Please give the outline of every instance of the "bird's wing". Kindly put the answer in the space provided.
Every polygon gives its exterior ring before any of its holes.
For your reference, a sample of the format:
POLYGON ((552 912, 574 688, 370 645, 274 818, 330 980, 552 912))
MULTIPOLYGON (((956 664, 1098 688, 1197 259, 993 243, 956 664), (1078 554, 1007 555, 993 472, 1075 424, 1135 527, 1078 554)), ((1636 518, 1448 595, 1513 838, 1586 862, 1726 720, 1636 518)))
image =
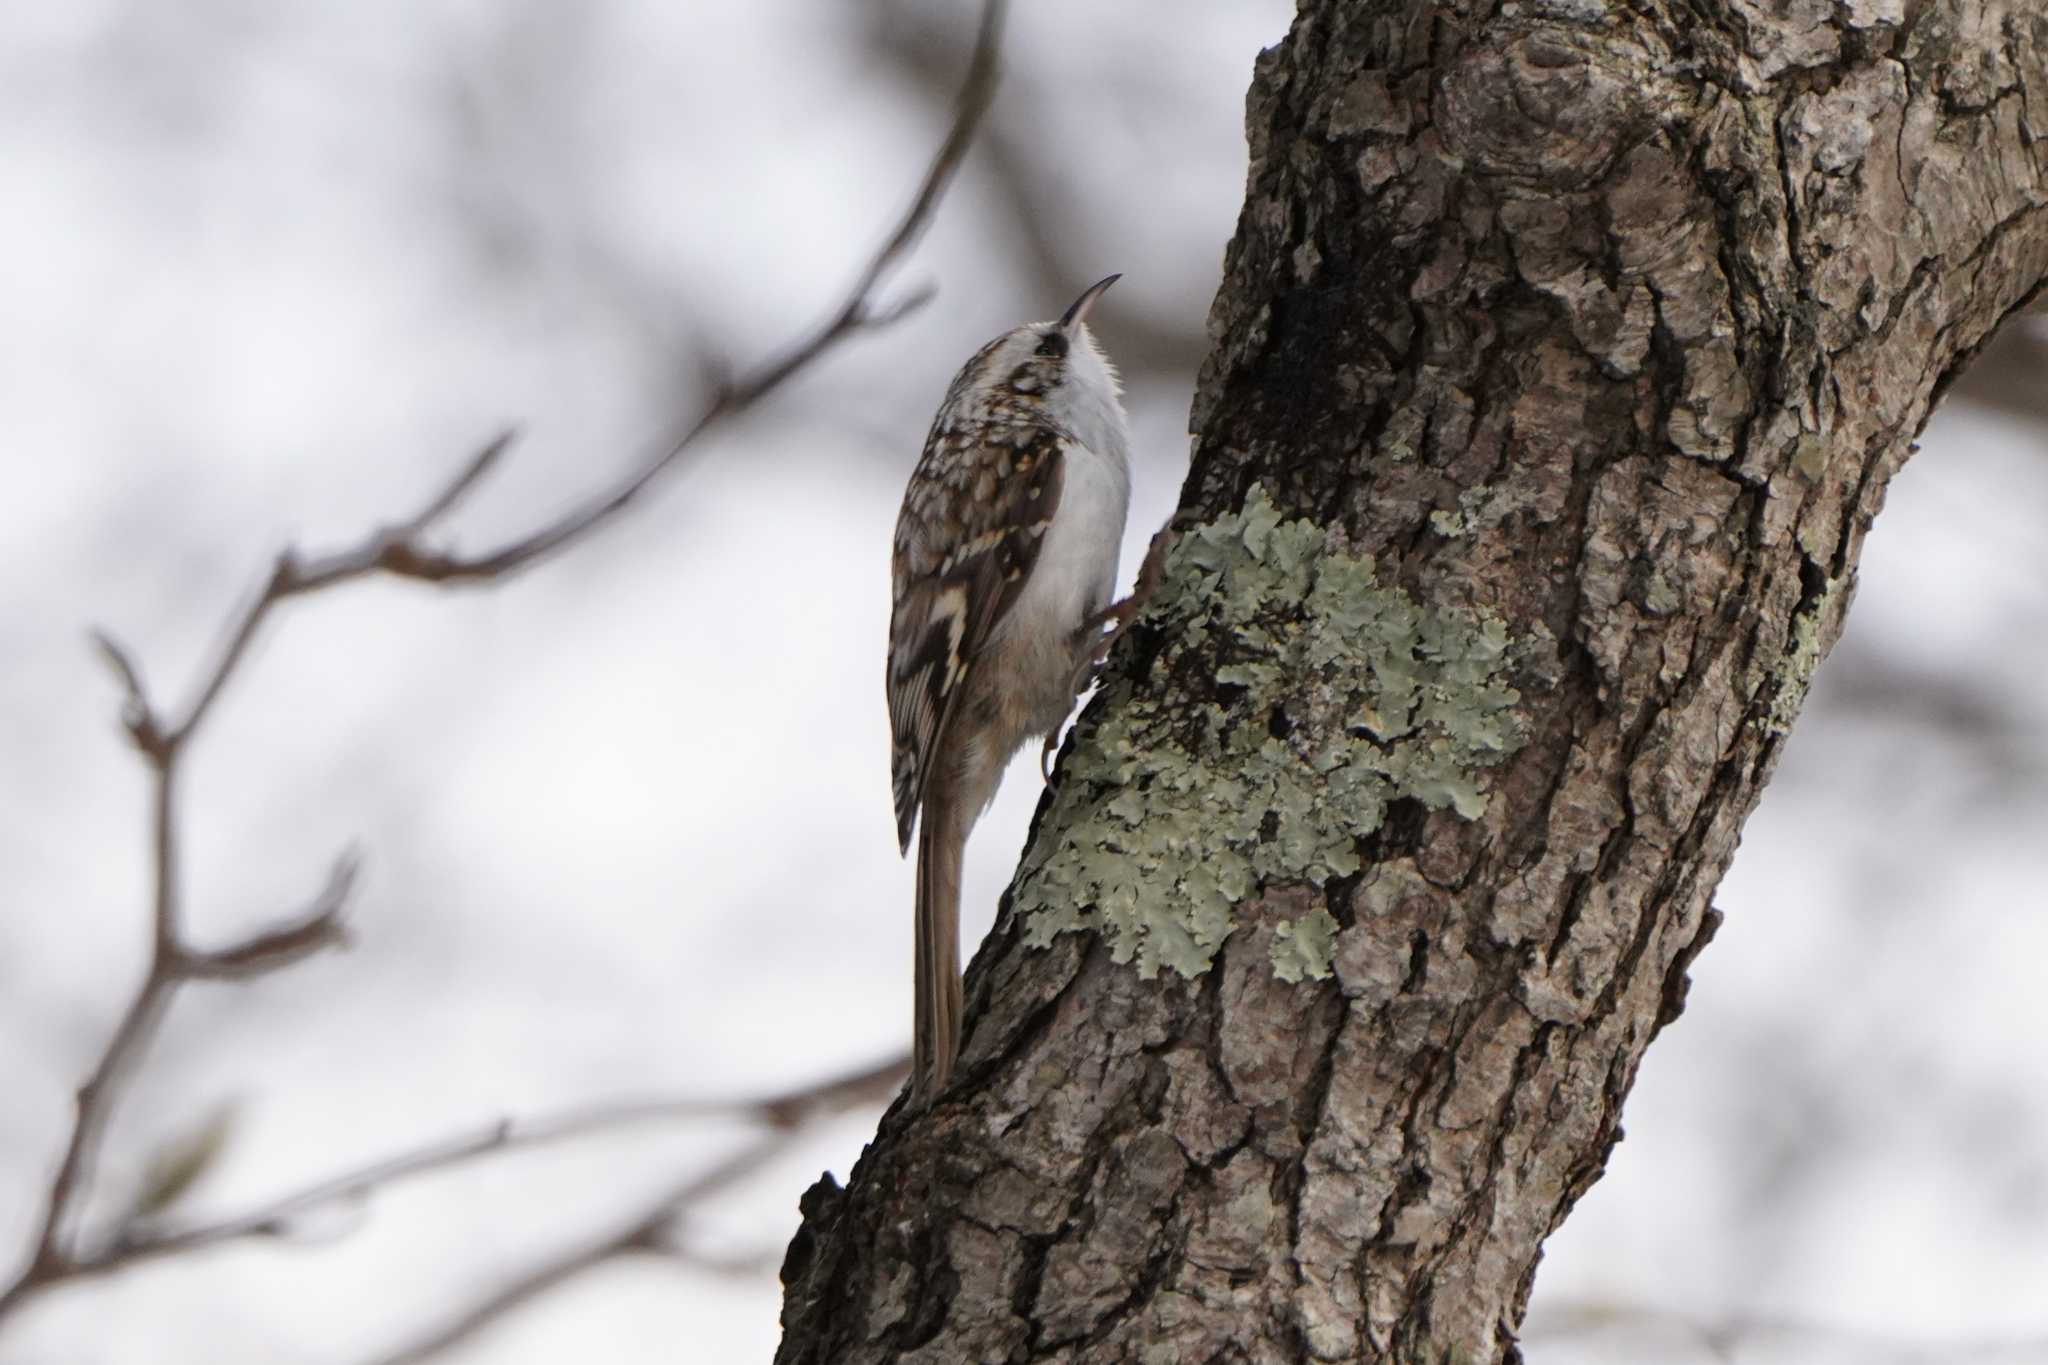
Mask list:
POLYGON ((940 738, 972 668, 1027 582, 1061 497, 1064 461, 1061 436, 1052 428, 1033 425, 984 425, 964 430, 935 429, 905 498, 894 541, 893 604, 886 686, 893 741, 892 776, 900 844, 907 851, 915 817, 924 797, 940 738))

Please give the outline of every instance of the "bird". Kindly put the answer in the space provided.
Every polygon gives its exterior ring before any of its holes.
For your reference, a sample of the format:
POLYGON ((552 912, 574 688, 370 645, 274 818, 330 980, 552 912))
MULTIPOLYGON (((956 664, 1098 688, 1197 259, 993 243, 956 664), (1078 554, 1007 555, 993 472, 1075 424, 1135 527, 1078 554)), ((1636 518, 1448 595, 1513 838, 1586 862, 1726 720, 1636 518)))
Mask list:
POLYGON ((1092 309, 1120 276, 1113 274, 1089 287, 1056 321, 1022 325, 985 344, 957 373, 945 394, 904 494, 892 546, 892 601, 885 689, 892 737, 892 783, 900 851, 907 855, 916 828, 914 1017, 911 1106, 926 1109, 950 1081, 960 1044, 962 1009, 958 930, 962 859, 971 829, 993 798, 1009 759, 1033 736, 1056 736, 1091 668, 1106 651, 1101 628, 1116 617, 1112 600, 1131 490, 1129 429, 1117 373, 1086 324, 1092 309))

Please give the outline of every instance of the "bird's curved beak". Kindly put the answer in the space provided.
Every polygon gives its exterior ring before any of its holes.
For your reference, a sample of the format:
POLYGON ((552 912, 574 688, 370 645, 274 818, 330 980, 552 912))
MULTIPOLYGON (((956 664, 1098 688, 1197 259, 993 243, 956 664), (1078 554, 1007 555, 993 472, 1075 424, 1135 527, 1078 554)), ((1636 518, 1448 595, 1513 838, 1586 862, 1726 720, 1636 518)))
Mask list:
POLYGON ((1111 274, 1088 288, 1066 311, 1059 320, 1059 325, 1063 331, 1070 331, 1084 322, 1087 315, 1099 298, 1115 283, 1121 278, 1120 274, 1111 274))

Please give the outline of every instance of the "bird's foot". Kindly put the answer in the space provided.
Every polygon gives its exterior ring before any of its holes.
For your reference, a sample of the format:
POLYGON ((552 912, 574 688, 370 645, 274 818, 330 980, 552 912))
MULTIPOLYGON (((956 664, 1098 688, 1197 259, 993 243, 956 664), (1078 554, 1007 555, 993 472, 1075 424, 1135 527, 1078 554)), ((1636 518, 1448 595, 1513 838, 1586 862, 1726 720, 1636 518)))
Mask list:
MULTIPOLYGON (((1080 630, 1082 639, 1093 638, 1093 643, 1083 652, 1069 683, 1069 695, 1076 698, 1093 683, 1115 644, 1157 592, 1164 578, 1166 556, 1189 515, 1185 511, 1176 513, 1152 538, 1131 593, 1090 616, 1080 630)), ((1041 776, 1046 785, 1051 785, 1051 768, 1063 727, 1055 727, 1045 738, 1040 757, 1041 776)))

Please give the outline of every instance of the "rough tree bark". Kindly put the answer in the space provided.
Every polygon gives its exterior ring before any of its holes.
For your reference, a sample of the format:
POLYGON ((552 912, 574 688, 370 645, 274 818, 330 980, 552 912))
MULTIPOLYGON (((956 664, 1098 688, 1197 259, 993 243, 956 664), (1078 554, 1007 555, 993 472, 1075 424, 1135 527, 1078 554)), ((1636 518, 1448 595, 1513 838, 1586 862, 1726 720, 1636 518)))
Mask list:
POLYGON ((2030 0, 1305 0, 1290 37, 1260 60, 1248 103, 1249 193, 1216 302, 1183 504, 1196 526, 1075 737, 1000 920, 971 970, 963 1078, 929 1116, 890 1115, 845 1190, 820 1182, 786 1262, 783 1361, 1510 1361, 1543 1241, 1600 1173, 1644 1048, 1683 1005, 1687 968, 1718 920, 1709 900, 1850 597, 1862 535, 1948 379, 2048 275, 2048 17, 2030 0))

